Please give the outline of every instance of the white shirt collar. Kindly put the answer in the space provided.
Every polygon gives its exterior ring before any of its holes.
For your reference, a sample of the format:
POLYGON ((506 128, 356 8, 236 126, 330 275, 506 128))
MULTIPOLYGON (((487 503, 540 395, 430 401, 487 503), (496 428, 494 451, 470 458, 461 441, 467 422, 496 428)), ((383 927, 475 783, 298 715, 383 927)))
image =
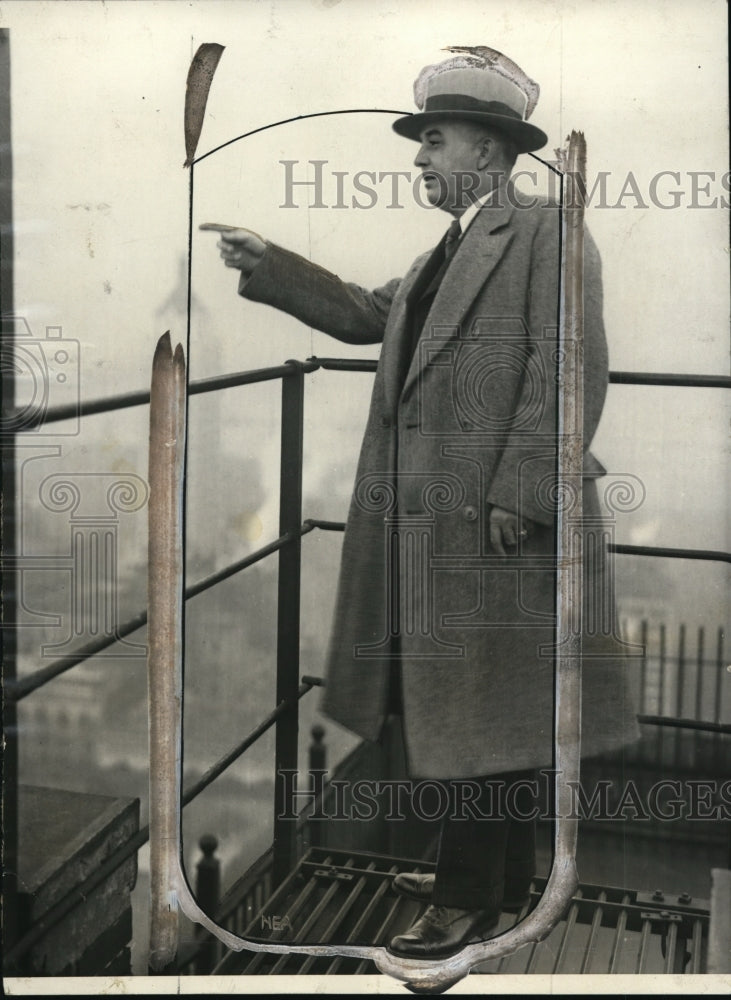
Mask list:
POLYGON ((470 205, 459 218, 462 236, 463 235, 479 211, 488 199, 493 195, 492 191, 484 195, 480 198, 470 204, 470 205))

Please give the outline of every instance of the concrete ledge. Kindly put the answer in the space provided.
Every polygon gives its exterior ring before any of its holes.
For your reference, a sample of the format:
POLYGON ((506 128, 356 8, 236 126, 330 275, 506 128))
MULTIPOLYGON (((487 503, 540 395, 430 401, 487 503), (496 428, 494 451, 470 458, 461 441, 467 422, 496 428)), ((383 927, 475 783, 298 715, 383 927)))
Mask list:
MULTIPOLYGON (((84 882, 106 859, 131 838, 139 828, 139 800, 114 798, 32 786, 21 786, 19 790, 19 898, 22 930, 28 930, 55 904, 84 882)), ((24 962, 29 973, 39 975, 78 974, 82 965, 85 974, 101 974, 124 953, 131 938, 130 893, 136 882, 137 858, 135 853, 35 944, 24 962)))

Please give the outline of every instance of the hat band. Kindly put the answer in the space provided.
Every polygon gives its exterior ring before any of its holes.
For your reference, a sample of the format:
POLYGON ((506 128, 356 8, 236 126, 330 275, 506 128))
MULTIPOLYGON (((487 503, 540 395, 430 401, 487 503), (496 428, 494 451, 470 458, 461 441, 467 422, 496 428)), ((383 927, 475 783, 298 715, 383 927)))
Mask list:
POLYGON ((522 122, 522 117, 517 111, 506 104, 496 101, 485 101, 461 94, 441 94, 427 97, 422 112, 430 112, 446 111, 453 113, 462 111, 467 112, 477 112, 493 114, 510 117, 522 122))

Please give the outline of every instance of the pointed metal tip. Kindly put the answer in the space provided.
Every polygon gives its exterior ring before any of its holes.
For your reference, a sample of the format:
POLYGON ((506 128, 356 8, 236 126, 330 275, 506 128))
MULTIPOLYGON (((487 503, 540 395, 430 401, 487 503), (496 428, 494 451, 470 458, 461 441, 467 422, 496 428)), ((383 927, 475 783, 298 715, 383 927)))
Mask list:
POLYGON ((153 367, 172 357, 172 351, 170 335, 169 329, 158 340, 154 354, 153 361, 153 367))

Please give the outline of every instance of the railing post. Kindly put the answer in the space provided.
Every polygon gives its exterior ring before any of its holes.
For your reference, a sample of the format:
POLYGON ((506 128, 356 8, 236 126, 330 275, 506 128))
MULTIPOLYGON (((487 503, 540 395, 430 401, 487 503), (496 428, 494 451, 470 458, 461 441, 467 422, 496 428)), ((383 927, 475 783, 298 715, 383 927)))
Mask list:
POLYGON ((312 741, 309 748, 309 775, 314 795, 313 809, 308 820, 309 843, 311 847, 322 847, 323 821, 323 812, 325 785, 325 777, 327 770, 327 748, 324 742, 325 730, 321 724, 317 723, 311 727, 312 741))
POLYGON ((292 540, 280 549, 278 575, 278 610, 276 703, 286 701, 288 706, 276 723, 273 861, 272 875, 274 887, 280 884, 295 865, 297 853, 297 824, 293 803, 285 801, 289 783, 284 780, 283 770, 296 770, 298 765, 298 704, 300 625, 300 595, 303 435, 304 389, 304 367, 299 363, 293 363, 293 374, 282 379, 281 424, 280 506, 279 534, 292 534, 292 540))
MULTIPOLYGON (((679 719, 683 717, 685 677, 686 637, 686 625, 682 622, 679 627, 676 678, 676 715, 679 719)), ((675 734, 675 768, 681 766, 683 750, 687 734, 678 728, 675 734)))
MULTIPOLYGON (((220 896, 220 860, 214 855, 219 843, 213 834, 204 834, 198 842, 203 855, 196 865, 196 900, 203 911, 211 917, 215 918, 220 896)), ((216 940, 201 925, 197 924, 195 930, 196 937, 207 937, 201 943, 195 959, 195 974, 208 974, 214 969, 216 954, 216 940)))
MULTIPOLYGON (((723 683, 725 674, 724 653, 724 628, 719 626, 717 636, 715 693, 714 700, 715 707, 714 722, 721 723, 723 699, 723 683)), ((713 741, 713 762, 714 770, 723 766, 725 747, 722 733, 716 732, 713 741)), ((730 848, 729 867, 731 867, 731 846, 730 848)))

